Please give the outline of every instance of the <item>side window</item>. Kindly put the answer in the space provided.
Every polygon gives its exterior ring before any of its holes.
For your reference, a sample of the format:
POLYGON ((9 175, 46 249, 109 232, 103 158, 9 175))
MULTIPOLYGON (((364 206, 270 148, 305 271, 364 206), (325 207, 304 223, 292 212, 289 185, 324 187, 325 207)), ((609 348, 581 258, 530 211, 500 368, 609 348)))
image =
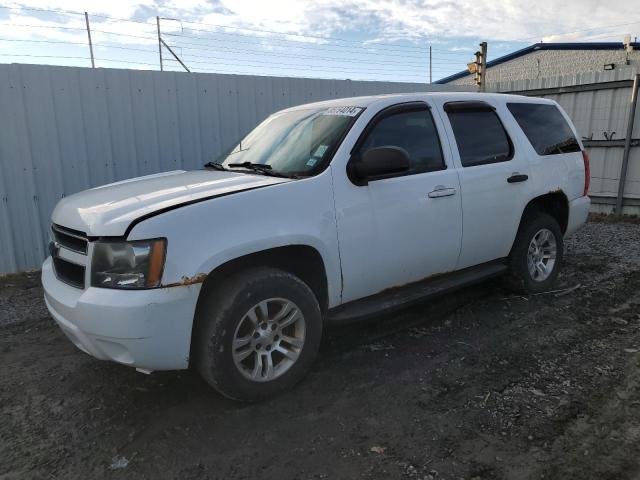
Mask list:
POLYGON ((490 107, 484 108, 467 109, 461 108, 449 109, 445 106, 453 131, 463 167, 468 167, 511 160, 513 152, 512 144, 497 114, 490 107))
POLYGON ((577 152, 581 150, 573 132, 564 117, 555 105, 530 103, 508 103, 507 106, 538 155, 550 155, 577 152))
POLYGON ((361 154, 372 148, 384 146, 392 146, 404 148, 408 153, 411 164, 409 174, 426 172, 445 169, 442 151, 438 134, 430 111, 426 107, 413 110, 391 113, 376 122, 367 134, 359 149, 361 154))

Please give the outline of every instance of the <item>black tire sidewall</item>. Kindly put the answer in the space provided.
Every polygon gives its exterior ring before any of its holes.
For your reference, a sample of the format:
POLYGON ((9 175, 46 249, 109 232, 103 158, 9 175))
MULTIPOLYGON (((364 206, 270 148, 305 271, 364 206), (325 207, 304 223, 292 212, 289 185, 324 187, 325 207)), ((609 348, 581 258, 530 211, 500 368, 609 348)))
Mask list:
POLYGON ((563 260, 564 245, 562 232, 556 219, 548 214, 539 212, 533 212, 525 218, 517 236, 510 258, 510 268, 515 287, 524 293, 538 293, 546 291, 552 288, 559 274, 563 260), (542 229, 547 229, 551 231, 555 238, 556 242, 556 261, 552 271, 548 278, 543 281, 536 281, 532 278, 528 268, 527 259, 529 244, 536 233, 542 229))
POLYGON ((292 387, 304 377, 310 368, 317 354, 322 334, 322 321, 320 309, 316 297, 308 286, 298 278, 286 272, 274 269, 261 268, 245 271, 229 279, 227 287, 212 295, 200 311, 198 321, 203 324, 200 330, 201 338, 196 340, 201 344, 198 366, 203 377, 215 388, 227 397, 243 401, 256 401, 268 398, 292 387), (281 376, 269 382, 252 382, 241 374, 234 363, 231 347, 237 326, 249 309, 267 298, 284 298, 295 303, 301 311, 305 320, 305 343, 296 362, 281 376))

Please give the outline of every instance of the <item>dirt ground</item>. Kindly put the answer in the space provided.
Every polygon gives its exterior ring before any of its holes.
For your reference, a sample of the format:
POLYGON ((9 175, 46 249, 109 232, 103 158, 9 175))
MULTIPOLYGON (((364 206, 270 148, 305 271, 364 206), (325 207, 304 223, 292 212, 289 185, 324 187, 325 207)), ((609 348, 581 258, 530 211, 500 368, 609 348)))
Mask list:
POLYGON ((37 273, 0 279, 0 479, 146 478, 205 479, 257 478, 300 479, 408 478, 425 479, 640 479, 640 225, 597 221, 590 223, 566 244, 566 263, 556 292, 528 297, 513 296, 496 281, 469 288, 436 301, 368 322, 327 328, 320 356, 308 378, 292 391, 264 404, 240 405, 219 397, 193 372, 156 373, 146 376, 124 366, 97 361, 76 349, 53 324, 44 307, 37 273))

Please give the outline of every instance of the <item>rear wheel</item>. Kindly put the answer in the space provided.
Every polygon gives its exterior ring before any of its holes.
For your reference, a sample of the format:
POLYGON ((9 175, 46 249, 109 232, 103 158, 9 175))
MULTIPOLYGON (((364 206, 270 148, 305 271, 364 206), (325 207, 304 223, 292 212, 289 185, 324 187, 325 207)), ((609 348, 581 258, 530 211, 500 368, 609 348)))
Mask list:
POLYGON ((510 273, 509 278, 509 286, 523 293, 538 293, 549 290, 553 285, 558 276, 563 256, 563 237, 557 220, 548 214, 539 212, 531 212, 525 216, 520 227, 509 258, 510 273))
POLYGON ((320 309, 316 297, 307 285, 295 276, 280 270, 268 268, 257 268, 238 273, 227 280, 220 287, 212 286, 198 309, 194 345, 197 349, 197 366, 204 379, 225 396, 242 401, 255 401, 267 398, 293 386, 305 376, 317 354, 321 337, 322 325, 320 309))

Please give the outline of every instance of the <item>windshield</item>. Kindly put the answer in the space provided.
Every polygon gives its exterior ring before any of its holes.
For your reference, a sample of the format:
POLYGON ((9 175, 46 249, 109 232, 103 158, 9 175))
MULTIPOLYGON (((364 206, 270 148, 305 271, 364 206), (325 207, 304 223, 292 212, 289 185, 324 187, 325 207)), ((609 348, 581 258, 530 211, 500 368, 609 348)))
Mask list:
POLYGON ((245 137, 232 149, 218 158, 217 162, 230 169, 240 168, 237 164, 267 165, 272 172, 287 175, 310 175, 318 171, 328 160, 354 119, 363 109, 358 107, 327 107, 320 109, 306 109, 274 114, 269 117, 245 137))

